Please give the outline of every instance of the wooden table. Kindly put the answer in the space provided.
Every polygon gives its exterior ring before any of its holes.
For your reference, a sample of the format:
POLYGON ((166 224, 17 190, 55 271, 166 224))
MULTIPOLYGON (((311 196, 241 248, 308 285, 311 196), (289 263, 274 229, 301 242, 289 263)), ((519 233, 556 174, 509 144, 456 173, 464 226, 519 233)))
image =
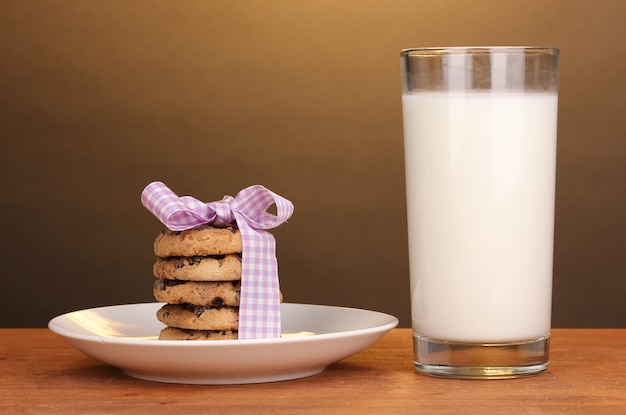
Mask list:
POLYGON ((428 414, 583 414, 587 415, 626 414, 626 329, 554 329, 552 335, 551 366, 547 371, 535 377, 509 380, 457 380, 429 377, 415 372, 412 362, 411 333, 409 329, 395 329, 369 348, 328 368, 316 376, 292 381, 250 385, 216 386, 167 384, 132 379, 114 368, 87 357, 66 344, 62 339, 47 329, 0 329, 0 413, 15 414, 146 414, 165 413, 186 415, 195 413, 212 414, 302 414, 307 413, 340 414, 356 413, 391 414, 415 413, 428 414))

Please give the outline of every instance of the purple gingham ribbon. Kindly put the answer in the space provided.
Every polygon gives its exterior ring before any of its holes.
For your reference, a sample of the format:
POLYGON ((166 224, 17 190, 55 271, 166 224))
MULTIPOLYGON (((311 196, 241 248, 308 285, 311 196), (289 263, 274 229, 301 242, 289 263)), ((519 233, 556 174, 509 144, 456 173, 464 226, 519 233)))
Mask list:
POLYGON ((277 338, 281 336, 280 313, 280 295, 274 237, 265 230, 277 227, 291 217, 294 208, 291 202, 260 185, 251 186, 242 190, 234 197, 226 196, 220 201, 205 203, 190 196, 179 197, 161 182, 152 182, 144 189, 141 195, 142 204, 160 220, 170 230, 179 231, 210 223, 219 227, 235 225, 239 228, 243 241, 241 290, 239 316, 239 339, 277 338), (277 215, 272 214, 266 211, 272 204, 276 205, 277 215))

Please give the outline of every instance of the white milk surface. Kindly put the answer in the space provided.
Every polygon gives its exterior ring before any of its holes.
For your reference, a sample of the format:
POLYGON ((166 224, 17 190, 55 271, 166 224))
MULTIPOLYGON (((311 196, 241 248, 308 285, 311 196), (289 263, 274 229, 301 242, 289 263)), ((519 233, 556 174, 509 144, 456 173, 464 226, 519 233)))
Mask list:
POLYGON ((403 111, 405 142, 413 331, 433 339, 475 342, 503 342, 533 339, 550 333, 551 303, 556 149, 557 95, 546 93, 511 94, 482 92, 451 93, 445 92, 421 92, 403 96, 403 111))

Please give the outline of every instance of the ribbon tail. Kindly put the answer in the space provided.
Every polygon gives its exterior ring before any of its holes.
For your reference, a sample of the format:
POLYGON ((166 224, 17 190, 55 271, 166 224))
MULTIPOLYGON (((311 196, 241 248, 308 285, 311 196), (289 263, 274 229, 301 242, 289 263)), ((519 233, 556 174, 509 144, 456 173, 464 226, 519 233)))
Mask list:
POLYGON ((264 230, 258 230, 251 228, 240 214, 235 213, 235 217, 241 232, 243 243, 242 264, 241 293, 239 315, 239 339, 279 338, 281 334, 280 299, 280 290, 274 237, 268 232, 264 230))

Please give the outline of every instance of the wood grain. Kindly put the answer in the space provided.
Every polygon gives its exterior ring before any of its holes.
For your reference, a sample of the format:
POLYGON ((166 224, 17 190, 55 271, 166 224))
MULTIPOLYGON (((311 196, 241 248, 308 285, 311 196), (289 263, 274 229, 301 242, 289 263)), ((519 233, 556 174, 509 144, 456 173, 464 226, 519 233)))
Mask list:
POLYGON ((626 414, 626 329, 554 329, 552 335, 551 366, 545 373, 530 378, 486 381, 440 379, 419 374, 413 369, 411 335, 410 329, 395 329, 368 349, 329 367, 319 375, 299 380, 253 385, 214 386, 165 384, 133 379, 113 368, 83 355, 47 329, 0 329, 0 413, 23 414, 109 414, 117 412, 128 414, 145 414, 159 412, 183 414, 208 413, 301 414, 308 413, 341 414, 363 413, 386 414, 422 413, 426 414, 501 413, 530 414, 626 414))

